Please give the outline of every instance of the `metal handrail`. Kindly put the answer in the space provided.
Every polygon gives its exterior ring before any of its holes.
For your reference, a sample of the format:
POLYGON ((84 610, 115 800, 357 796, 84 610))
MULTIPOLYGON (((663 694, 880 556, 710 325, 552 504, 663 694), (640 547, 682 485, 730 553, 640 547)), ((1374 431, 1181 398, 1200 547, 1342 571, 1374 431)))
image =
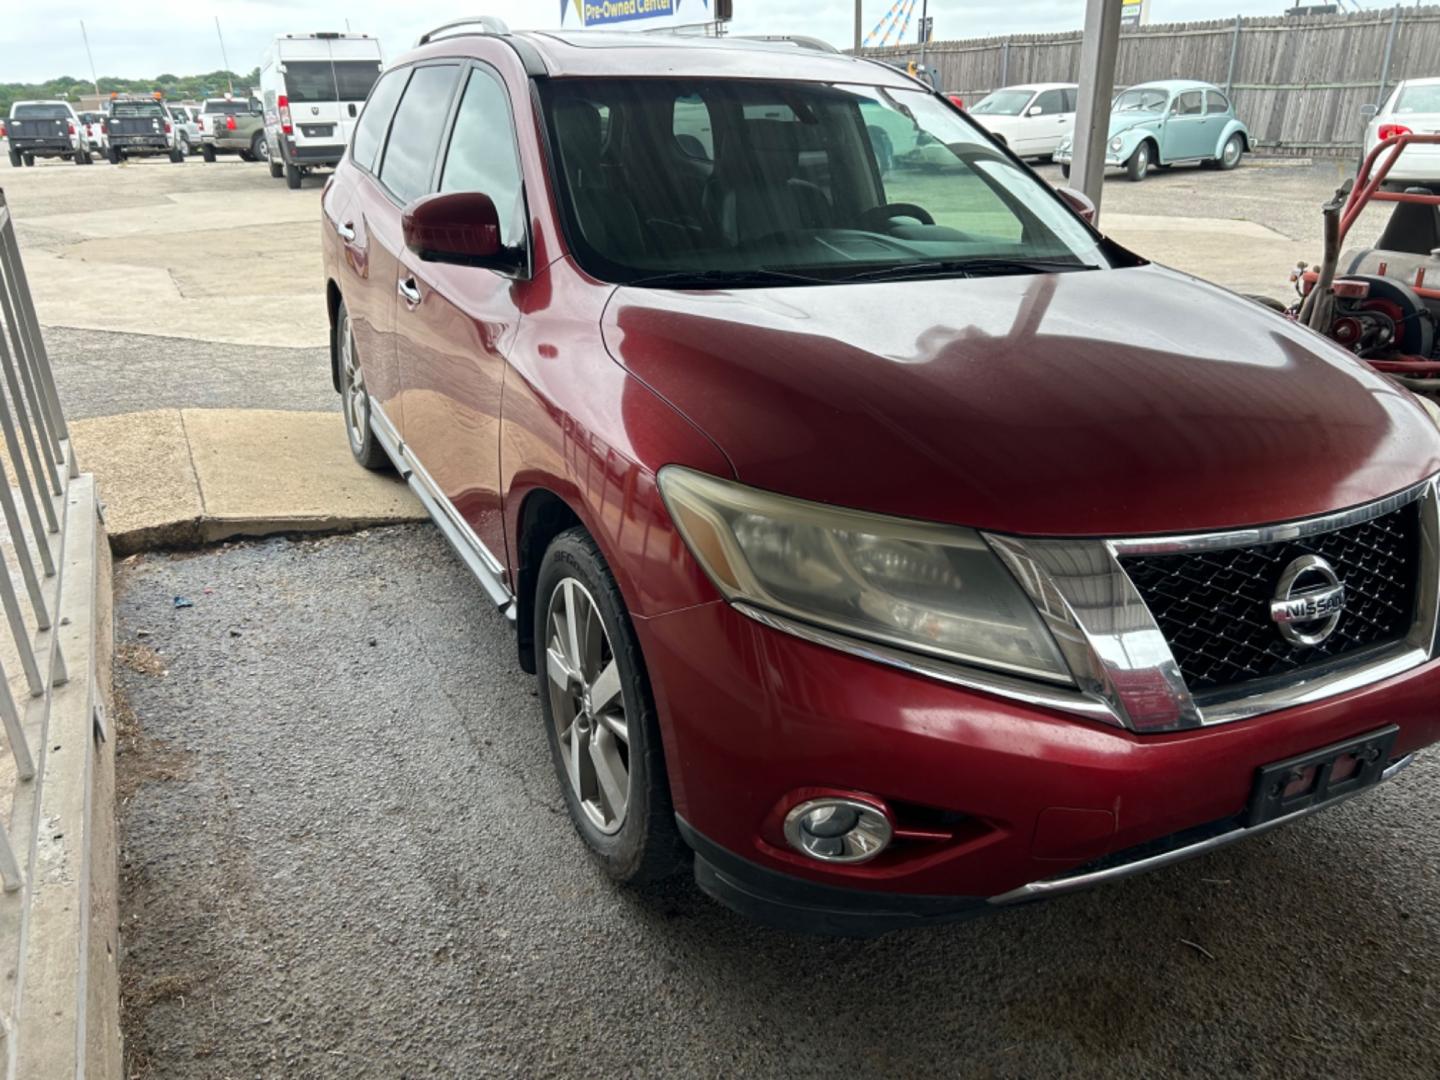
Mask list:
POLYGON ((9 204, 0 188, 0 358, 0 434, 9 469, 0 468, 0 512, 13 548, 0 562, 0 602, 9 632, 9 642, 24 674, 26 697, 17 702, 4 663, 0 660, 0 723, 15 764, 19 784, 8 829, 0 828, 0 882, 5 892, 16 892, 26 883, 13 840, 21 840, 28 858, 35 814, 37 765, 33 746, 43 746, 48 722, 51 688, 66 683, 68 675, 56 632, 68 485, 79 474, 21 257, 9 204), (23 602, 15 587, 13 569, 17 569, 24 588, 23 602))

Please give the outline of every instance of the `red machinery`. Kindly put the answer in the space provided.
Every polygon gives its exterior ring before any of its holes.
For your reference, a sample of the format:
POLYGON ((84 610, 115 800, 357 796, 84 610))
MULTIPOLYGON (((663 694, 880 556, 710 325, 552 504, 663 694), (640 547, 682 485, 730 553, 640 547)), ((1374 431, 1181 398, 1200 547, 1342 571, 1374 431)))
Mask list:
POLYGON ((1366 155, 1355 178, 1347 182, 1324 208, 1324 255, 1319 266, 1299 269, 1294 276, 1302 299, 1290 312, 1299 321, 1347 347, 1377 369, 1395 377, 1412 390, 1440 398, 1440 333, 1440 197, 1428 187, 1413 187, 1400 191, 1386 189, 1387 177, 1408 145, 1440 145, 1440 136, 1407 133, 1395 134, 1366 155), (1392 215, 1375 247, 1342 252, 1344 242, 1361 213, 1372 202, 1395 203, 1392 215))

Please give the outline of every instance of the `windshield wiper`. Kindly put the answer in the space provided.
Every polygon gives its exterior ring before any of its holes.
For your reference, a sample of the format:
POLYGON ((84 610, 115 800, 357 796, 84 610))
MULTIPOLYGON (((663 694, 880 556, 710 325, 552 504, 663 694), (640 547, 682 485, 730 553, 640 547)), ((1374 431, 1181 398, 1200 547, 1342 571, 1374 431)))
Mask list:
POLYGON ((695 288, 761 286, 775 284, 829 284, 832 279, 818 276, 760 268, 725 270, 718 269, 668 272, 642 276, 620 283, 626 286, 648 287, 653 286, 668 286, 678 288, 691 287, 695 288))
POLYGON ((967 277, 994 275, 1063 272, 1099 269, 1094 265, 1068 260, 1020 259, 989 257, 977 257, 898 264, 837 276, 835 280, 842 281, 881 280, 952 276, 967 277))

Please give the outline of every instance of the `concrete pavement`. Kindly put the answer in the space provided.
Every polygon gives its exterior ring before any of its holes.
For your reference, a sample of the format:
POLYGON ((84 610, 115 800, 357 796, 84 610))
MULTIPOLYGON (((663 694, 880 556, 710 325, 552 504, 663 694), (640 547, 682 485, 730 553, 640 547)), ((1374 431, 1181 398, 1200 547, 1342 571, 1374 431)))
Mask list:
POLYGON ((118 555, 156 547, 188 546, 244 535, 253 536, 281 532, 333 531, 424 519, 424 511, 409 489, 395 474, 364 471, 351 457, 339 413, 224 409, 165 409, 83 419, 71 423, 72 439, 82 466, 95 474, 103 497, 112 548, 118 555))

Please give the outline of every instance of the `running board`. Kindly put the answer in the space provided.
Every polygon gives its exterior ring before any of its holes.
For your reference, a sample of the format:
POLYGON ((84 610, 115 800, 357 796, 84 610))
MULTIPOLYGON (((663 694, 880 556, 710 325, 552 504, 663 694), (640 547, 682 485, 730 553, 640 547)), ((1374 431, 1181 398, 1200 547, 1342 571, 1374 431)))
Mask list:
POLYGON ((371 429, 402 478, 406 480, 440 531, 506 618, 514 624, 516 617, 516 606, 513 594, 504 581, 504 568, 473 531, 454 505, 442 492, 420 463, 414 458, 377 401, 369 397, 371 429))

